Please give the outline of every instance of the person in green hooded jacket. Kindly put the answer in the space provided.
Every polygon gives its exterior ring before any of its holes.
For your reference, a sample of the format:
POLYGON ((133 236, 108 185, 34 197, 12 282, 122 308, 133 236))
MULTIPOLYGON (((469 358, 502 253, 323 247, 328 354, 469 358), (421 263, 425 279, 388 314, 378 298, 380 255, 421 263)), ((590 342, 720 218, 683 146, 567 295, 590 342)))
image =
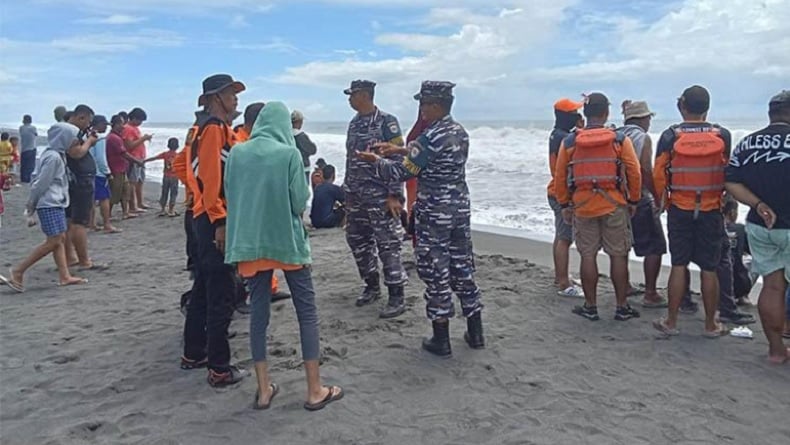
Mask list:
POLYGON ((343 389, 338 386, 322 386, 319 372, 319 341, 318 318, 310 266, 312 261, 308 237, 301 216, 305 210, 309 196, 309 188, 304 174, 303 163, 292 133, 290 114, 286 106, 279 102, 271 102, 259 113, 248 141, 234 146, 230 153, 225 172, 224 187, 227 205, 225 262, 236 266, 240 275, 249 280, 251 293, 250 342, 258 383, 254 404, 255 409, 267 409, 280 388, 269 379, 266 357, 266 336, 270 315, 272 274, 275 269, 283 270, 292 297, 300 327, 300 338, 308 389, 305 410, 316 411, 343 397, 343 389))

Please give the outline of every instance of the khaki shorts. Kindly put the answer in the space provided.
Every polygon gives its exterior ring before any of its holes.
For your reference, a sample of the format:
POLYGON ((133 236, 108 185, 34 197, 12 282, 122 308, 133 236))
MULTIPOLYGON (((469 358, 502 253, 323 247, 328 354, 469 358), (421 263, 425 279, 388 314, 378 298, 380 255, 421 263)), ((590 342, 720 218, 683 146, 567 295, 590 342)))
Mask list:
POLYGON ((111 205, 115 205, 121 202, 125 197, 128 192, 129 183, 127 179, 126 174, 115 174, 110 182, 110 186, 111 196, 110 201, 111 205))
POLYGON ((603 248, 604 252, 611 256, 628 256, 632 246, 632 233, 630 225, 630 217, 625 207, 618 207, 614 212, 600 217, 588 218, 575 217, 573 224, 577 249, 582 257, 596 256, 599 250, 603 248))

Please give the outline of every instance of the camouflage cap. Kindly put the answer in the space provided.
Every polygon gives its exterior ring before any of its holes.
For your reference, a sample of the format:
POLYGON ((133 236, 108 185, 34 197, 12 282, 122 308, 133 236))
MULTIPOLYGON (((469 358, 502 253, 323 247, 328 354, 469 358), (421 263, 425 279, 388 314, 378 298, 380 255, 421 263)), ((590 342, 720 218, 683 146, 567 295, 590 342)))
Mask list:
POLYGON ((420 100, 423 98, 435 98, 440 99, 449 98, 453 98, 452 89, 457 85, 447 81, 424 81, 422 83, 420 92, 414 96, 414 100, 420 100))
POLYGON ((355 80, 351 82, 350 87, 344 90, 344 94, 350 95, 358 91, 365 90, 373 92, 375 89, 376 83, 368 80, 355 80))

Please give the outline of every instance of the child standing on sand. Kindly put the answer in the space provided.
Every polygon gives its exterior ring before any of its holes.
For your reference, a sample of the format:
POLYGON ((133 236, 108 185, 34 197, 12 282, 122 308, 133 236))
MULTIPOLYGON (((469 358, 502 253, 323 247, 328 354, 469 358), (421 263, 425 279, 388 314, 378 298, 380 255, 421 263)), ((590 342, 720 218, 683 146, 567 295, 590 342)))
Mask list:
POLYGON ((146 163, 156 160, 164 160, 164 173, 162 183, 162 190, 160 198, 161 211, 158 216, 166 216, 174 217, 180 215, 174 209, 178 192, 179 181, 173 169, 173 161, 176 156, 179 146, 179 142, 177 138, 170 138, 168 141, 168 151, 162 153, 144 161, 146 163), (165 209, 168 204, 167 212, 165 209))
POLYGON ((9 133, 3 132, 0 136, 0 176, 4 176, 5 180, 2 189, 6 191, 10 190, 10 180, 11 168, 13 160, 13 147, 9 141, 10 137, 9 133))

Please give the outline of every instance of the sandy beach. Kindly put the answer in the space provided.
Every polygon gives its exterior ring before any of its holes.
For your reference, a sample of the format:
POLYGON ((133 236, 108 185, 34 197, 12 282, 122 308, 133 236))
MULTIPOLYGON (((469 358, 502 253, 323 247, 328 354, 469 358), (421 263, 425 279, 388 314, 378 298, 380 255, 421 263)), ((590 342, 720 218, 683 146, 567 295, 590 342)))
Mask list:
MULTIPOLYGON (((28 272, 24 295, 0 286, 0 441, 4 444, 317 444, 766 444, 790 443, 790 365, 772 366, 765 361, 767 345, 759 325, 753 325, 755 340, 702 338, 702 315, 681 316, 682 336, 669 340, 657 339, 649 321, 665 312, 644 310, 641 318, 624 323, 612 321, 614 295, 608 280, 601 280, 601 321, 593 324, 570 313, 577 301, 557 298, 549 269, 550 245, 488 233, 476 233, 477 277, 483 292, 487 350, 471 351, 462 340, 465 324, 461 318, 450 323, 454 357, 443 361, 419 350, 420 339, 429 332, 422 299, 423 286, 414 269, 410 247, 403 252, 410 272, 406 315, 388 322, 377 319, 379 305, 355 309, 353 300, 362 287, 341 230, 314 231, 311 235, 318 306, 321 317, 322 373, 327 383, 344 385, 346 399, 314 414, 302 409, 305 386, 299 355, 298 326, 290 302, 275 305, 269 335, 271 377, 283 387, 270 411, 253 411, 254 378, 228 389, 214 390, 205 383, 205 371, 181 371, 179 364, 183 318, 177 307, 180 295, 192 286, 184 267, 184 238, 181 218, 159 218, 150 210, 144 217, 118 224, 125 232, 118 235, 91 234, 89 249, 94 259, 113 263, 107 272, 79 272, 91 281, 85 286, 57 288, 54 264, 48 257, 28 272)), ((27 189, 18 188, 6 194, 6 212, 0 234, 0 266, 4 272, 44 238, 38 227, 27 229, 22 211, 27 189)), ((230 328, 239 332, 231 344, 234 360, 251 369, 247 317, 238 315, 230 328)), ((147 198, 158 198, 158 185, 148 184, 147 198)))

